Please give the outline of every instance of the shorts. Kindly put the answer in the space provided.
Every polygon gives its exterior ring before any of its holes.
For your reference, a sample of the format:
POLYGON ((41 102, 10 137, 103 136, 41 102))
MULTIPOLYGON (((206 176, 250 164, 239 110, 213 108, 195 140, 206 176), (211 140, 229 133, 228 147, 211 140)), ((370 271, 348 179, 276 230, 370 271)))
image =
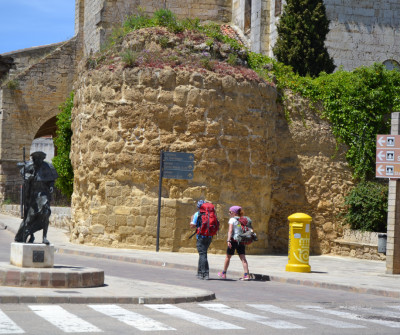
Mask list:
POLYGON ((234 255, 236 249, 238 255, 245 255, 245 245, 243 244, 241 244, 236 241, 232 240, 231 243, 231 248, 228 247, 227 250, 227 254, 230 255, 234 255))

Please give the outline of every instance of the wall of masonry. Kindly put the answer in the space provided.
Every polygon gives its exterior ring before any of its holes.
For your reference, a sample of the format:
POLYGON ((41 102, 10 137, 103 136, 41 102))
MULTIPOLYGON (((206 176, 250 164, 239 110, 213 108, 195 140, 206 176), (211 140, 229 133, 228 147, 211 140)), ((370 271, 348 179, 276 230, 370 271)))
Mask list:
MULTIPOLYGON (((66 42, 31 66, 11 78, 16 86, 11 86, 5 81, 0 90, 0 124, 0 182, 3 186, 8 181, 21 178, 15 162, 22 160, 22 148, 25 147, 28 157, 31 144, 41 126, 59 113, 58 107, 70 94, 75 76, 75 62, 76 39, 66 42)), ((4 192, 0 192, 1 196, 4 197, 4 192)), ((37 50, 33 50, 34 55, 37 50)))
POLYGON ((76 7, 80 12, 84 11, 84 21, 80 15, 76 14, 75 21, 75 33, 83 32, 84 46, 84 54, 87 55, 99 51, 102 45, 106 43, 114 28, 120 26, 123 21, 130 15, 138 13, 139 8, 143 10, 145 14, 150 15, 160 8, 168 8, 180 18, 198 18, 202 20, 210 20, 222 22, 229 22, 231 17, 231 0, 185 0, 184 3, 180 0, 168 0, 166 1, 160 0, 76 0, 76 7))
POLYGON ((325 0, 327 15, 331 21, 330 28, 326 44, 330 54, 334 59, 336 66, 343 66, 344 70, 349 70, 364 65, 368 66, 376 62, 382 62, 392 59, 400 63, 400 54, 398 46, 400 43, 400 36, 399 32, 400 24, 400 2, 397 0, 357 0, 353 1, 339 0, 325 0))

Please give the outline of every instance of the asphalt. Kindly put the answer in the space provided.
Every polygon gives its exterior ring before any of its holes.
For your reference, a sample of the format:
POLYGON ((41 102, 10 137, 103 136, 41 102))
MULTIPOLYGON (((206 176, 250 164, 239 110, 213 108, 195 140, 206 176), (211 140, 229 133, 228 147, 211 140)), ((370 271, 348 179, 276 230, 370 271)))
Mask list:
MULTIPOLYGON (((354 258, 327 255, 315 256, 310 256, 309 263, 312 269, 310 273, 291 272, 285 271, 288 260, 287 255, 280 256, 272 255, 247 255, 250 271, 255 280, 275 281, 284 283, 370 294, 400 299, 400 275, 394 275, 386 274, 386 263, 382 261, 363 260, 354 258)), ((101 287, 64 289, 0 286, 0 303, 132 303, 175 303, 211 300, 215 298, 215 293, 211 291, 195 288, 113 277, 105 274, 105 285, 101 287)), ((189 270, 195 272, 197 269, 198 253, 159 252, 130 249, 120 249, 90 246, 70 243, 66 231, 55 227, 49 227, 48 239, 55 245, 55 252, 62 254, 80 255, 143 264, 189 270)), ((5 229, 15 234, 19 226, 21 219, 14 217, 0 214, 0 232, 5 229)), ((209 254, 210 278, 217 278, 217 274, 221 269, 224 261, 225 255, 209 254)), ((243 272, 240 260, 236 256, 232 258, 228 273, 229 278, 239 278, 243 272)))

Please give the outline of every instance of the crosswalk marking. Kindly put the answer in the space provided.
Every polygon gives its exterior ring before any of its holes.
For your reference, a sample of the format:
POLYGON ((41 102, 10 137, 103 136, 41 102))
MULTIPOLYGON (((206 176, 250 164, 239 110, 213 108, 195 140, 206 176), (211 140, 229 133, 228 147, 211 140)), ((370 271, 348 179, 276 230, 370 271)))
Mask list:
POLYGON ((150 308, 169 315, 180 318, 187 321, 194 323, 207 328, 214 329, 243 329, 243 328, 232 324, 209 317, 199 314, 188 311, 169 304, 157 304, 155 305, 146 305, 146 307, 150 308))
POLYGON ((173 330, 177 329, 170 327, 152 319, 132 311, 127 310, 116 305, 90 305, 88 306, 98 312, 102 313, 108 316, 118 319, 118 320, 136 328, 142 331, 154 331, 173 330))
POLYGON ((295 329, 304 328, 304 327, 288 322, 281 320, 271 320, 267 317, 247 312, 232 308, 228 306, 221 304, 214 304, 198 304, 201 306, 210 310, 221 313, 226 315, 244 319, 251 321, 257 322, 271 327, 279 329, 295 329))
POLYGON ((67 311, 61 307, 56 305, 30 305, 29 308, 38 315, 46 320, 58 328, 65 332, 71 333, 75 332, 79 332, 83 333, 88 332, 101 332, 103 331, 88 322, 82 319, 67 311))
POLYGON ((24 333, 24 330, 23 330, 14 323, 5 313, 0 310, 0 326, 1 326, 0 330, 0 334, 19 334, 24 333))
MULTIPOLYGON (((99 333, 105 331, 86 321, 82 315, 89 315, 91 320, 99 320, 99 314, 114 325, 118 322, 124 323, 136 332, 147 331, 159 332, 164 331, 178 331, 167 323, 180 319, 208 329, 225 330, 246 329, 250 331, 262 325, 276 329, 298 329, 313 328, 312 323, 320 324, 336 328, 363 328, 362 332, 369 332, 368 326, 375 324, 395 330, 400 328, 400 305, 389 305, 385 308, 377 306, 372 308, 356 306, 336 306, 329 307, 318 304, 303 304, 287 308, 283 308, 269 304, 249 304, 236 308, 220 303, 214 303, 210 302, 180 307, 171 304, 145 305, 138 307, 139 312, 132 311, 116 304, 89 304, 84 313, 79 309, 74 309, 72 305, 68 307, 71 312, 58 305, 28 305, 32 312, 41 318, 25 318, 11 310, 12 316, 1 306, 0 313, 0 335, 11 334, 24 334, 31 326, 30 321, 37 325, 43 322, 42 318, 56 327, 62 332, 69 333, 99 333), (169 316, 166 323, 157 321, 158 311, 169 316), (150 312, 139 314, 144 309, 150 309, 156 311, 149 316, 145 316, 150 312), (218 320, 221 315, 225 315, 228 322, 218 320), (198 308, 204 308, 204 314, 196 312, 198 308), (249 306, 255 309, 255 313, 245 306, 249 306), (296 319, 308 321, 294 323, 296 319), (247 323, 242 322, 247 319, 247 323)), ((193 327, 186 324, 180 327, 193 327)))
POLYGON ((364 326, 336 320, 320 317, 315 317, 315 316, 292 310, 284 309, 273 305, 261 304, 255 305, 257 304, 247 304, 251 307, 276 314, 283 315, 289 317, 312 321, 320 324, 327 325, 337 328, 365 328, 364 326))
MULTIPOLYGON (((325 309, 319 306, 300 305, 302 306, 298 306, 298 307, 309 310, 316 311, 327 314, 338 316, 344 318, 355 320, 367 321, 368 322, 380 324, 388 327, 395 328, 400 328, 400 323, 386 320, 381 320, 368 318, 364 316, 362 316, 358 314, 342 311, 335 310, 325 309)), ((380 314, 375 310, 373 310, 374 314, 380 314)))

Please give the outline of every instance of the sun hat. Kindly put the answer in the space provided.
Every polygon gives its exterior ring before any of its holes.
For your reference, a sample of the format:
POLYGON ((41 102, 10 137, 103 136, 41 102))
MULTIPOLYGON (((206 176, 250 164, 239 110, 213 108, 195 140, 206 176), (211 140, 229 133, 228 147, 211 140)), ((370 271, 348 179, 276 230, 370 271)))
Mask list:
POLYGON ((229 209, 230 212, 234 212, 235 214, 239 214, 239 212, 240 212, 242 208, 239 206, 233 206, 229 208, 229 209))

